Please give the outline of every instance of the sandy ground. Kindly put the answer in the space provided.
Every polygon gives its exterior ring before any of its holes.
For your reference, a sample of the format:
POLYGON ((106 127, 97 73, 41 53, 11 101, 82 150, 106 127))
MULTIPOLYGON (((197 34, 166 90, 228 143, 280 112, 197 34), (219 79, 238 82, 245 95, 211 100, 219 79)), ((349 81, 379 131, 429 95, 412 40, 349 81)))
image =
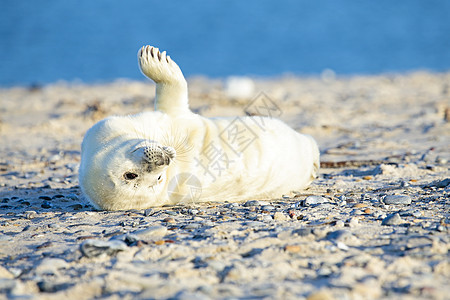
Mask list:
POLYGON ((327 72, 320 78, 285 77, 271 80, 254 79, 254 88, 245 80, 227 87, 222 80, 195 78, 189 79, 192 110, 205 116, 253 114, 258 100, 272 105, 273 113, 297 130, 313 135, 320 145, 322 166, 320 177, 306 190, 293 192, 276 199, 229 204, 225 198, 212 203, 119 212, 95 211, 81 196, 77 178, 81 140, 86 130, 97 121, 112 114, 130 114, 152 109, 154 86, 149 82, 118 81, 110 84, 93 85, 58 83, 41 87, 0 89, 0 263, 0 297, 18 299, 90 299, 149 299, 158 298, 195 299, 251 299, 255 298, 282 299, 450 299, 449 223, 450 95, 450 75, 419 72, 405 75, 336 78, 327 72))

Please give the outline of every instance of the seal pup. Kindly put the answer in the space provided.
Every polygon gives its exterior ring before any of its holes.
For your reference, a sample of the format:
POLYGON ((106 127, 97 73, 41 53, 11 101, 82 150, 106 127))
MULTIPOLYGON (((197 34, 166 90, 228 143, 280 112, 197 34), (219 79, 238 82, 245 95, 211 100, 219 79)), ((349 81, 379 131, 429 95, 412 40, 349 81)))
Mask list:
POLYGON ((166 53, 150 46, 144 46, 138 52, 138 60, 141 72, 156 83, 155 111, 145 112, 129 116, 113 116, 100 121, 88 130, 82 143, 79 177, 80 186, 85 196, 97 209, 112 210, 143 209, 156 206, 212 201, 242 201, 252 199, 269 199, 307 187, 316 176, 319 168, 319 149, 312 137, 298 133, 279 120, 267 117, 206 118, 192 112, 189 108, 187 83, 179 67, 166 53))

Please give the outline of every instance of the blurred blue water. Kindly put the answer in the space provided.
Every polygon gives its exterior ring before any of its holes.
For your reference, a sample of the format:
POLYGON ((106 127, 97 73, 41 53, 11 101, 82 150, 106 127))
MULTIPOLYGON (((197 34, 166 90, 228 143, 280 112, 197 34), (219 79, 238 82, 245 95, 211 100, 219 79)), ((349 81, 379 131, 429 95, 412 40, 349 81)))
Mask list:
POLYGON ((31 1, 1 0, 0 5, 0 85, 30 84, 79 79, 88 82, 108 81, 119 78, 144 79, 138 70, 136 56, 138 48, 145 44, 151 44, 167 51, 179 64, 186 75, 201 74, 214 77, 233 75, 253 75, 268 76, 290 73, 302 75, 320 74, 324 69, 331 69, 340 74, 368 74, 388 72, 401 72, 422 69, 437 71, 450 71, 450 0, 384 0, 370 1, 330 0, 300 1, 288 0, 270 1, 256 0, 240 1, 236 0, 222 1, 160 1, 62 0, 31 1))

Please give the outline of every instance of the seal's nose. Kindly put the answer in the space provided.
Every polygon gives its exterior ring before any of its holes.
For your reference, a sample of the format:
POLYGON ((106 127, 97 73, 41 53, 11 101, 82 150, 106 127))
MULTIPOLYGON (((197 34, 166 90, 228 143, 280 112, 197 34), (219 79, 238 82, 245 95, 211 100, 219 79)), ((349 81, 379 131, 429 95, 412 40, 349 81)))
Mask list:
POLYGON ((176 156, 176 152, 174 148, 160 145, 155 143, 152 143, 140 148, 141 158, 143 162, 147 164, 150 171, 158 167, 168 165, 174 160, 176 156))
POLYGON ((166 160, 166 158, 163 149, 157 145, 151 144, 152 145, 145 146, 144 149, 144 155, 143 159, 148 163, 155 166, 161 166, 169 163, 169 161, 168 156, 166 160))

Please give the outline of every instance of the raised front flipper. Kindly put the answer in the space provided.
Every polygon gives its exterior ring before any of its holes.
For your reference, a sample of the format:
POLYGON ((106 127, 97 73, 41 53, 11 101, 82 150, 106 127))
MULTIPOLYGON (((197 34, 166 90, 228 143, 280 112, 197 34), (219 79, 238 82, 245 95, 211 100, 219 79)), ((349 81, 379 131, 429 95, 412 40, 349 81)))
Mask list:
POLYGON ((155 109, 171 115, 179 115, 189 111, 188 102, 188 98, 187 83, 178 65, 167 55, 165 51, 161 53, 158 48, 150 46, 143 46, 138 53, 138 59, 140 68, 143 74, 154 81, 156 84, 156 90, 155 109))

